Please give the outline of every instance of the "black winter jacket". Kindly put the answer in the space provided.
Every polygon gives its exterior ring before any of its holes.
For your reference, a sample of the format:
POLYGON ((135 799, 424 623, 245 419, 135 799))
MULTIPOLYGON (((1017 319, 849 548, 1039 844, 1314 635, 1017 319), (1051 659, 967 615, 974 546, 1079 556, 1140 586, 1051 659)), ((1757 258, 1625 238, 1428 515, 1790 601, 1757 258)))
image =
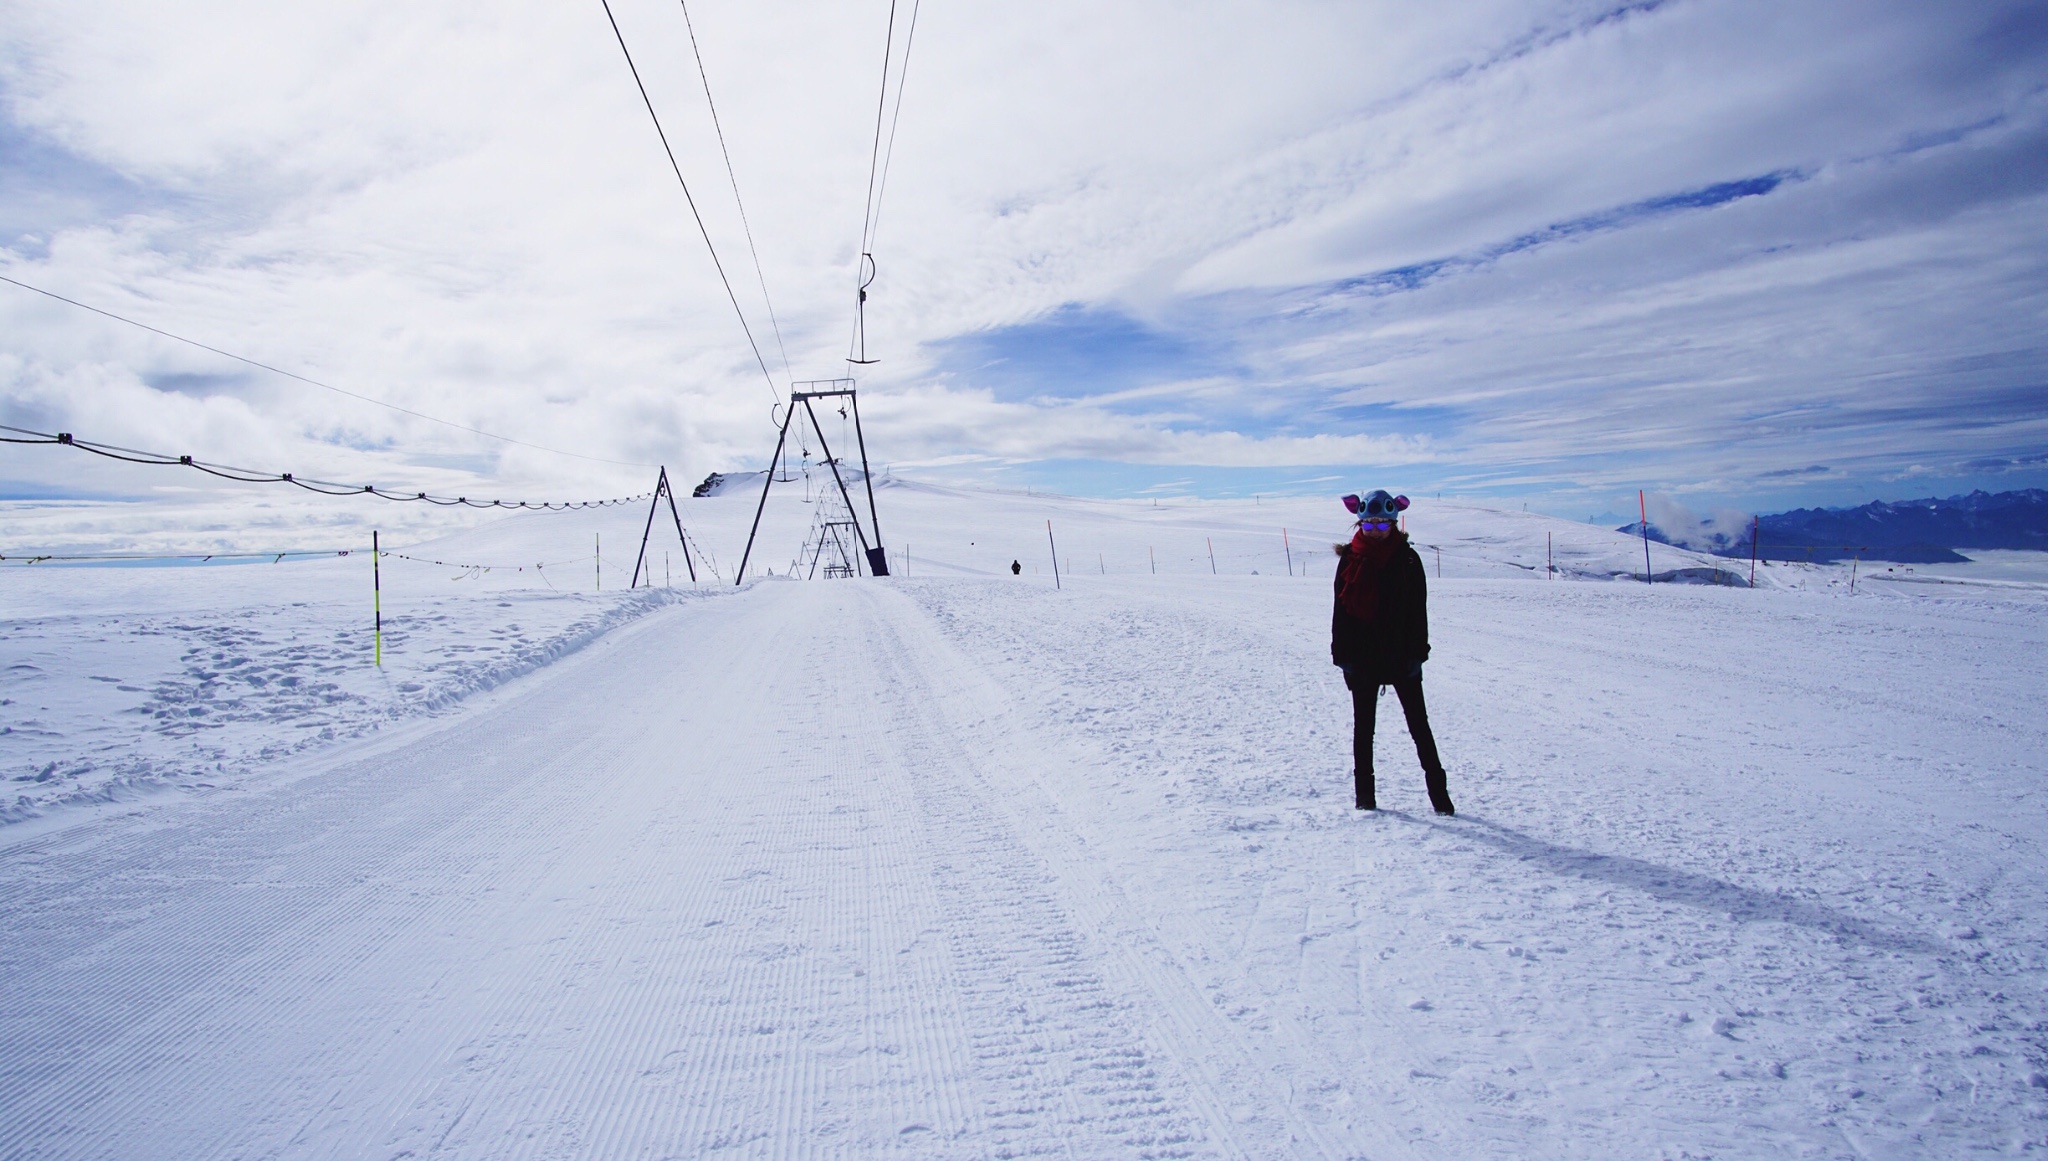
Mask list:
MULTIPOLYGON (((1379 579, 1378 616, 1370 625, 1349 614, 1340 601, 1333 601, 1331 655, 1334 664, 1348 668, 1366 680, 1382 684, 1406 677, 1429 657, 1425 573, 1420 558, 1402 533, 1402 540, 1385 565, 1379 579)), ((1333 593, 1341 588, 1351 555, 1348 544, 1337 547, 1339 562, 1333 593)))

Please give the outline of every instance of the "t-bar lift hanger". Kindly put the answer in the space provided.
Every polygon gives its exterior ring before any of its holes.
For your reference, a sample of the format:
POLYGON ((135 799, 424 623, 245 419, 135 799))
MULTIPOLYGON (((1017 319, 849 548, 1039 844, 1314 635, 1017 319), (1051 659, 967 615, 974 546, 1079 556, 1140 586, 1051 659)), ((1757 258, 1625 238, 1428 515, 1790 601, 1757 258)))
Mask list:
POLYGON ((871 254, 864 252, 861 256, 864 276, 858 288, 856 307, 856 341, 859 357, 849 357, 846 362, 865 366, 878 363, 878 359, 866 358, 864 314, 868 293, 867 289, 876 278, 877 268, 871 254))

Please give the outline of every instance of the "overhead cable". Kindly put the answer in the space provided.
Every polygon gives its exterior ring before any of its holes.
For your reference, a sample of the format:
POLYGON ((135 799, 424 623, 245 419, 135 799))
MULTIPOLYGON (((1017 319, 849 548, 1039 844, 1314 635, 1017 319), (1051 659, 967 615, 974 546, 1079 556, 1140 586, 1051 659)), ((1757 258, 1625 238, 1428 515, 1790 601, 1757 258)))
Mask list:
POLYGON ((684 178, 670 144, 607 0, 601 0, 609 21, 668 158, 719 276, 772 396, 779 401, 781 396, 769 371, 713 244, 707 228, 684 178))
POLYGON ((887 144, 882 155, 880 180, 876 185, 866 233, 865 250, 872 250, 878 235, 881 207, 885 194, 895 138, 899 123, 903 95, 921 0, 914 0, 903 56, 898 71, 897 91, 890 118, 890 126, 887 144))
POLYGON ((863 216, 862 251, 866 252, 869 248, 878 163, 880 158, 882 124, 887 102, 888 75, 894 53, 893 26, 896 9, 896 0, 891 0, 885 42, 885 51, 880 88, 878 94, 877 118, 871 154, 871 165, 863 216))
POLYGON ((595 462, 624 466, 645 467, 658 465, 608 459, 527 442, 420 412, 342 388, 143 323, 108 310, 76 300, 1 274, 0 281, 202 350, 284 377, 410 416, 502 442, 554 454, 595 462))
POLYGON ((922 0, 915 0, 898 75, 894 113, 889 116, 888 148, 885 155, 882 146, 882 125, 889 108, 889 72, 895 56, 893 30, 897 0, 891 0, 885 43, 885 53, 878 95, 876 124, 871 150, 870 174, 864 208, 859 262, 856 270, 857 287, 856 310, 846 361, 859 364, 870 364, 878 360, 868 358, 865 343, 865 307, 868 291, 878 272, 873 253, 882 199, 886 186, 889 159, 893 159, 893 149, 917 18, 922 0))
POLYGON ((687 8, 687 0, 679 0, 706 97, 708 107, 726 166, 752 259, 785 370, 785 379, 793 377, 777 318, 773 309, 758 253, 741 197, 734 169, 709 85, 708 77, 687 8))
MULTIPOLYGON (((380 551, 382 557, 461 569, 470 574, 483 574, 495 571, 523 572, 526 565, 483 565, 444 561, 436 559, 417 557, 391 551, 380 551)), ((579 557, 555 562, 538 562, 530 566, 537 570, 579 563, 593 559, 592 557, 579 557)))
POLYGON ((17 436, 0 436, 0 443, 65 445, 111 459, 140 464, 166 466, 185 466, 221 478, 244 483, 285 483, 320 494, 335 496, 367 495, 398 502, 425 502, 431 505, 552 511, 609 507, 647 499, 652 493, 596 501, 550 502, 487 500, 429 495, 425 492, 406 493, 369 485, 354 485, 306 478, 290 473, 275 473, 199 461, 188 455, 169 455, 79 439, 70 433, 46 433, 0 424, 0 431, 13 432, 17 436))
POLYGON ((50 561, 61 562, 123 562, 188 560, 202 562, 218 560, 262 559, 269 558, 275 563, 289 557, 346 557, 354 550, 290 550, 286 551, 242 553, 136 554, 86 554, 82 555, 32 554, 0 555, 0 562, 14 562, 29 565, 50 561))

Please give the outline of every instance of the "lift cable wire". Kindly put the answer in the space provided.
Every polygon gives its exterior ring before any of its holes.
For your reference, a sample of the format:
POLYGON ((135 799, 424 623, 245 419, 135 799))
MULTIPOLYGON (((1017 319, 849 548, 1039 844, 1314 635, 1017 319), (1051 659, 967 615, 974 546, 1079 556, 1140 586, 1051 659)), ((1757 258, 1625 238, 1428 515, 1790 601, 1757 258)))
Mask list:
POLYGON ((891 0, 881 80, 878 95, 876 126, 871 151, 870 175, 864 208, 862 237, 856 275, 858 284, 855 317, 849 342, 847 362, 870 363, 876 360, 867 359, 864 338, 864 311, 868 288, 878 272, 872 253, 878 229, 881 198, 886 188, 888 161, 892 157, 902 98, 921 0, 915 0, 898 75, 894 114, 889 116, 888 151, 884 154, 882 128, 890 106, 888 88, 890 67, 895 57, 893 31, 897 0, 891 0))
POLYGON ((896 97, 891 114, 888 140, 882 156, 880 179, 876 187, 867 233, 866 249, 872 249, 878 236, 881 207, 885 193, 900 115, 904 87, 907 82, 907 75, 921 0, 914 0, 903 56, 899 66, 896 97))
POLYGON ((424 492, 406 493, 369 485, 352 485, 199 461, 188 455, 169 455, 79 439, 70 433, 47 433, 0 424, 0 431, 13 432, 17 436, 0 436, 0 443, 65 445, 111 459, 147 465, 185 466, 217 477, 243 483, 287 483, 311 492, 333 496, 369 495, 397 502, 424 502, 435 506, 559 511, 615 506, 644 500, 652 493, 595 501, 554 502, 475 500, 465 497, 434 496, 424 492))
POLYGON ((711 258, 761 370, 772 397, 779 401, 781 396, 768 369, 713 244, 710 236, 675 156, 609 4, 609 0, 601 0, 603 6, 639 91, 694 218, 705 241, 711 258))
POLYGON ((592 456, 528 442, 430 415, 354 392, 192 339, 165 330, 0 274, 0 281, 149 332, 274 374, 420 419, 513 445, 583 460, 620 466, 644 467, 657 465, 592 456))
POLYGON ((49 554, 0 554, 0 561, 31 565, 48 561, 63 562, 122 562, 190 560, 202 563, 217 560, 271 559, 274 564, 286 558, 309 557, 345 557, 355 550, 342 549, 338 550, 297 550, 237 553, 230 552, 171 554, 90 554, 73 555, 49 554))
POLYGON ((863 216, 862 251, 866 253, 869 245, 878 165, 881 151, 882 125, 887 106, 887 91, 889 72, 894 50, 893 37, 893 26, 896 9, 896 0, 891 0, 880 89, 878 93, 877 119, 871 154, 871 165, 863 216))
POLYGON ((793 378, 787 354, 779 328, 779 321, 774 311, 748 218, 745 212, 736 177, 708 81, 708 77, 687 8, 687 0, 679 0, 714 126, 719 142, 751 255, 781 358, 785 368, 785 379, 793 378))

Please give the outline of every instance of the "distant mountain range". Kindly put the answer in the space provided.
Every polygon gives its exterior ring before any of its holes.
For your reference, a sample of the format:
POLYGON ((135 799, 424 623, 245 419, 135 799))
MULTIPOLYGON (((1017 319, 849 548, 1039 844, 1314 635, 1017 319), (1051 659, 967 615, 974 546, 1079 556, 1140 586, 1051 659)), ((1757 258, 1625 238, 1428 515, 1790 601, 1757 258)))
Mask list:
MULTIPOLYGON (((1765 559, 1827 561, 1853 557, 1910 563, 1960 562, 1966 560, 1957 549, 2012 549, 2048 551, 2048 490, 2028 489, 1993 494, 1980 490, 1964 495, 1893 502, 1878 501, 1854 508, 1797 510, 1758 517, 1759 555, 1765 559)), ((1650 539, 1743 558, 1750 554, 1749 536, 1721 531, 1702 544, 1696 531, 1670 537, 1653 522, 1647 530, 1650 539)), ((1643 526, 1632 522, 1620 530, 1639 535, 1643 526)))

